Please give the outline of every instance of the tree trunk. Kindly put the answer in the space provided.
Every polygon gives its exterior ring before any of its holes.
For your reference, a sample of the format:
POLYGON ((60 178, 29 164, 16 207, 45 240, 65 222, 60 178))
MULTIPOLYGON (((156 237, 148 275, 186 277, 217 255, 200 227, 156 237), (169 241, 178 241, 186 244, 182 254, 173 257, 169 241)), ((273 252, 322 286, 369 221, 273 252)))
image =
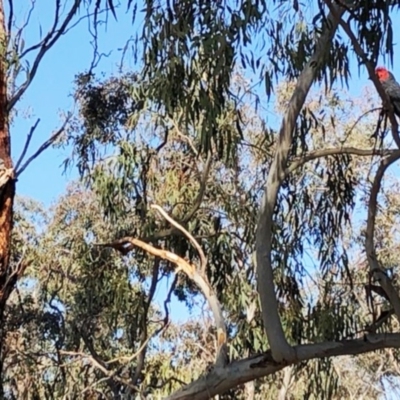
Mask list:
MULTIPOLYGON (((5 331, 4 323, 6 302, 12 291, 17 279, 18 271, 11 271, 10 262, 11 235, 13 220, 13 204, 15 192, 15 180, 9 179, 4 186, 0 187, 0 398, 3 398, 2 375, 2 368, 3 364, 5 331)), ((7 33, 5 23, 4 5, 3 0, 0 0, 0 105, 0 161, 3 161, 6 168, 12 168, 11 148, 7 107, 7 76, 6 65, 7 33)))

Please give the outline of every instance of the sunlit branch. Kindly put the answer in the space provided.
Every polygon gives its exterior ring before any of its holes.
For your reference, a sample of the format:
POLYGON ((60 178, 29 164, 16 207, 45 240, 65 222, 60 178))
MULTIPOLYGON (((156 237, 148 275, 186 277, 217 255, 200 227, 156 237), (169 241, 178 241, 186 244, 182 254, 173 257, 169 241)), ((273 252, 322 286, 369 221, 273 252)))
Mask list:
POLYGON ((151 205, 151 209, 152 208, 156 210, 173 226, 179 230, 188 238, 191 243, 195 248, 199 254, 199 255, 201 262, 201 271, 204 271, 207 263, 207 259, 200 245, 199 244, 189 232, 182 226, 171 218, 160 206, 156 205, 151 205))
MULTIPOLYGON (((154 256, 159 257, 172 263, 177 266, 176 273, 182 271, 198 286, 206 298, 213 314, 217 330, 218 348, 218 352, 216 364, 220 366, 227 364, 227 349, 226 345, 227 337, 225 322, 222 313, 222 309, 217 296, 209 282, 207 276, 201 272, 201 270, 181 257, 169 251, 157 248, 136 238, 130 237, 126 237, 110 243, 100 244, 102 246, 111 247, 119 251, 124 255, 131 251, 134 247, 138 247, 150 254, 154 256)), ((170 218, 161 207, 153 205, 152 208, 157 209, 168 221, 172 223, 187 236, 191 243, 194 238, 182 227, 170 218)))
POLYGON ((200 245, 188 231, 175 221, 158 205, 152 205, 151 208, 156 209, 170 224, 179 229, 195 248, 199 254, 200 260, 200 267, 198 270, 195 266, 192 272, 192 279, 202 291, 208 302, 213 314, 217 330, 218 354, 216 364, 219 365, 223 365, 227 363, 227 350, 226 345, 227 337, 226 326, 222 312, 222 308, 215 292, 208 280, 206 273, 207 259, 200 245))

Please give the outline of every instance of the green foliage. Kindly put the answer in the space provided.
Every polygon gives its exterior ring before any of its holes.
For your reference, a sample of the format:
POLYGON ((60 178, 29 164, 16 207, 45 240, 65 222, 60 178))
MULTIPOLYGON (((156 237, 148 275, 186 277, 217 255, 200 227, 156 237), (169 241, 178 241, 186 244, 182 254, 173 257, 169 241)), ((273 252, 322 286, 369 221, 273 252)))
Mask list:
MULTIPOLYGON (((165 396, 199 376, 215 361, 215 328, 207 311, 197 321, 175 322, 171 317, 170 303, 173 296, 189 308, 197 309, 202 297, 194 283, 166 260, 153 257, 137 247, 123 256, 105 245, 129 235, 157 248, 167 250, 198 266, 199 254, 180 232, 156 216, 150 205, 160 205, 197 240, 208 258, 206 274, 222 306, 227 324, 230 357, 234 359, 269 350, 262 325, 253 260, 257 213, 267 173, 276 144, 276 129, 259 108, 259 92, 238 71, 239 66, 264 80, 268 98, 274 90, 278 113, 285 110, 293 88, 293 78, 298 78, 315 49, 316 41, 326 22, 326 8, 284 1, 202 2, 183 0, 171 3, 144 1, 143 63, 141 71, 99 80, 92 72, 76 77, 76 98, 80 111, 71 125, 66 142, 74 149, 69 164, 76 164, 84 185, 73 185, 48 213, 33 203, 23 202, 16 212, 12 262, 28 259, 27 281, 11 300, 7 311, 8 349, 5 385, 15 398, 27 388, 14 382, 12 376, 29 375, 33 382, 29 392, 42 398, 114 398, 131 394, 165 396), (167 281, 167 292, 158 293, 167 281)), ((365 227, 354 216, 359 209, 365 215, 370 182, 367 171, 376 170, 376 159, 363 160, 345 153, 310 158, 303 162, 310 153, 344 146, 375 147, 376 113, 358 122, 358 116, 374 105, 374 98, 365 96, 356 105, 356 99, 346 97, 337 87, 338 81, 348 82, 351 52, 345 39, 337 33, 330 50, 315 64, 322 89, 309 97, 297 121, 284 183, 274 212, 272 261, 280 314, 288 340, 292 345, 348 339, 359 335, 377 317, 364 293, 368 275, 355 259, 362 252, 361 239, 365 227)), ((360 44, 374 64, 380 52, 392 56, 391 6, 377 1, 364 1, 349 11, 349 21, 358 33, 360 44)), ((334 360, 319 360, 297 366, 290 374, 297 379, 290 398, 317 398, 321 392, 328 398, 348 395, 347 386, 339 378, 334 360)), ((390 228, 397 219, 399 186, 393 186, 384 195, 377 236, 385 243, 379 251, 383 265, 396 269, 399 239, 389 235, 390 228)), ((286 376, 277 374, 277 379, 266 378, 255 383, 257 395, 275 399, 286 376)), ((377 370, 362 362, 358 365, 377 385, 366 389, 373 399, 380 386, 377 370)), ((246 388, 235 388, 225 398, 246 398, 246 388)), ((389 318, 378 329, 385 332, 393 326, 389 318)), ((391 375, 398 373, 383 361, 378 360, 391 375)), ((380 299, 380 311, 388 309, 387 301, 380 299)), ((106 2, 115 14, 111 0, 106 2)))

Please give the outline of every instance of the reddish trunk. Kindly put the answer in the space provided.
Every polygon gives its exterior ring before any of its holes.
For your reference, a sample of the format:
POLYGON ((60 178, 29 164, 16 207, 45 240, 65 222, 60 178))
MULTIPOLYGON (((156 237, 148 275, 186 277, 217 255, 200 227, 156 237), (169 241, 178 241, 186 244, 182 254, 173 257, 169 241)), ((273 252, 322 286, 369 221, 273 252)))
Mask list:
MULTIPOLYGON (((15 180, 9 180, 6 184, 0 188, 0 397, 3 398, 3 371, 5 336, 6 332, 5 325, 5 308, 6 302, 12 291, 18 276, 18 270, 12 273, 10 265, 11 234, 13 222, 13 204, 15 192, 15 180)), ((0 0, 0 157, 3 161, 6 168, 12 168, 11 150, 7 106, 7 85, 6 64, 5 60, 6 54, 6 50, 7 34, 5 24, 4 5, 2 0, 0 0)))
MULTIPOLYGON (((15 191, 15 181, 9 180, 0 190, 0 313, 3 309, 6 301, 11 291, 9 279, 9 267, 11 234, 13 219, 13 203, 15 191)), ((12 168, 11 150, 7 108, 7 83, 5 67, 5 52, 7 33, 6 34, 3 1, 0 0, 0 58, 0 157, 4 162, 6 168, 12 168)))

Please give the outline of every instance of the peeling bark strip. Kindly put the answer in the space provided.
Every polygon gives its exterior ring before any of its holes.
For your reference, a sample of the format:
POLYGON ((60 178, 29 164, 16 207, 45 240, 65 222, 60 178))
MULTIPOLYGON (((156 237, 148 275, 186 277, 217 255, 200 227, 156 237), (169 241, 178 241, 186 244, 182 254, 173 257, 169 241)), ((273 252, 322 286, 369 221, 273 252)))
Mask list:
POLYGON ((339 24, 337 16, 341 17, 346 9, 334 5, 335 16, 331 12, 327 18, 324 29, 316 45, 315 51, 299 77, 298 81, 282 121, 275 155, 269 171, 260 209, 256 235, 256 263, 258 291, 260 296, 263 325, 267 335, 273 358, 277 362, 285 361, 292 362, 296 357, 295 351, 288 343, 285 337, 279 315, 273 279, 273 273, 271 260, 273 215, 279 190, 285 178, 285 173, 287 166, 288 157, 293 138, 293 131, 299 114, 318 71, 322 67, 325 54, 329 50, 333 38, 339 24))

